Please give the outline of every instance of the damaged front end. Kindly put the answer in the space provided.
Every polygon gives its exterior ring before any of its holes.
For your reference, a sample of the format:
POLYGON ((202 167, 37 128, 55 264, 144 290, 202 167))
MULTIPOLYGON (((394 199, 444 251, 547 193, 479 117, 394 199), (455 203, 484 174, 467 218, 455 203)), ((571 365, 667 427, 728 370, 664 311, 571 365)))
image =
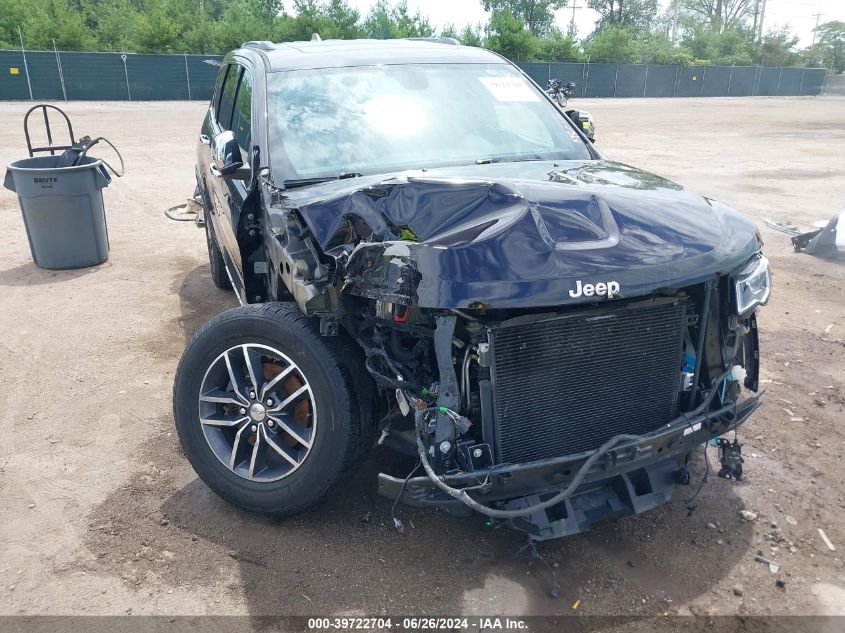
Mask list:
POLYGON ((768 273, 752 224, 733 212, 649 174, 604 160, 554 163, 525 166, 489 166, 482 180, 471 170, 446 177, 435 174, 327 183, 316 190, 281 192, 268 217, 273 236, 268 248, 270 282, 280 298, 289 292, 306 314, 320 318, 323 335, 348 334, 366 355, 366 367, 386 401, 380 442, 418 457, 425 474, 407 478, 379 475, 379 493, 417 505, 443 507, 454 512, 476 511, 543 539, 577 533, 604 519, 636 514, 668 501, 675 484, 689 482, 688 460, 693 448, 739 427, 758 407, 759 356, 754 308, 768 300, 768 273))
MULTIPOLYGON (((693 294, 620 303, 612 308, 591 308, 555 313, 471 317, 467 314, 437 316, 433 342, 440 380, 425 394, 399 389, 396 400, 409 402, 412 411, 400 420, 392 419, 391 437, 413 439, 427 475, 405 481, 382 473, 379 478, 380 493, 418 505, 441 505, 459 513, 465 506, 529 532, 535 539, 553 538, 584 531, 597 521, 636 514, 668 501, 674 484, 688 482, 687 460, 694 447, 736 428, 760 405, 756 395, 742 400, 741 392, 758 390, 756 324, 753 315, 730 330, 722 329, 713 297, 722 291, 710 285, 711 306, 702 304, 708 288, 693 289, 693 294), (699 346, 706 362, 695 363, 699 346)), ((402 369, 391 356, 390 366, 399 376, 402 369)))
POLYGON ((416 505, 442 506, 458 513, 468 508, 510 523, 538 539, 553 538, 584 531, 597 521, 636 514, 668 501, 675 483, 688 483, 687 460, 692 449, 739 426, 760 405, 756 395, 742 400, 743 390, 757 391, 758 356, 755 318, 723 320, 718 304, 728 285, 713 282, 670 297, 651 298, 549 313, 408 313, 403 307, 384 305, 364 337, 370 373, 396 399, 396 409, 387 420, 383 436, 394 447, 415 450, 427 474, 405 480, 381 473, 378 480, 380 493, 416 505))

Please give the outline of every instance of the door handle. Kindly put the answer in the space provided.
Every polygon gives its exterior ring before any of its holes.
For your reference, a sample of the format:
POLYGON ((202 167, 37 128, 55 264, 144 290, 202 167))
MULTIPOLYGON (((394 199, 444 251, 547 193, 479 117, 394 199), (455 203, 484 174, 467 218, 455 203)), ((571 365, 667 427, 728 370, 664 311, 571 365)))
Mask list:
POLYGON ((211 141, 209 137, 205 134, 201 134, 199 138, 203 145, 210 145, 211 141))

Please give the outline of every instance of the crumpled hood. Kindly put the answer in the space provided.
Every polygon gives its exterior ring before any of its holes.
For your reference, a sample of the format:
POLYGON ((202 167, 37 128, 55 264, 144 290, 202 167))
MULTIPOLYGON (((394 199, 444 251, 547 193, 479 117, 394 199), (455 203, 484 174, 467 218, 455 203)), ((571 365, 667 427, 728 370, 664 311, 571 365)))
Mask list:
POLYGON ((346 264, 347 286, 356 294, 417 303, 424 307, 453 308, 482 304, 488 307, 546 306, 611 298, 577 293, 580 287, 616 282, 620 289, 617 296, 635 296, 689 285, 738 267, 758 249, 754 224, 737 213, 665 179, 619 163, 604 161, 527 162, 448 168, 404 174, 386 179, 382 176, 332 182, 289 193, 284 206, 298 209, 322 251, 336 255, 356 245, 346 264))

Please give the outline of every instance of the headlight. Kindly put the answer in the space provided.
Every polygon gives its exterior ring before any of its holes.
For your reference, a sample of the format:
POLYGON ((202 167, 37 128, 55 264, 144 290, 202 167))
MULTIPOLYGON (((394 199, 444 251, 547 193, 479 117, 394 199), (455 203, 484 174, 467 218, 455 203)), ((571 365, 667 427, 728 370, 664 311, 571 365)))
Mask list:
POLYGON ((769 268, 769 262, 766 257, 761 256, 737 275, 735 281, 735 294, 737 314, 741 315, 745 314, 758 305, 765 305, 768 301, 771 289, 771 280, 769 268))

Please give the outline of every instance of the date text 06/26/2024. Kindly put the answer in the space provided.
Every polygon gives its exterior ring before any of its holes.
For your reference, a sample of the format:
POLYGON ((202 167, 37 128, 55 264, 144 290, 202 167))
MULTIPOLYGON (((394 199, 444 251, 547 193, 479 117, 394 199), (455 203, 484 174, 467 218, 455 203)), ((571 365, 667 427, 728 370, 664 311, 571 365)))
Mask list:
POLYGON ((337 617, 309 618, 307 624, 308 630, 336 630, 344 631, 363 630, 367 631, 384 630, 431 631, 443 630, 447 631, 464 630, 490 631, 505 630, 527 630, 527 624, 524 620, 516 618, 491 616, 493 617, 404 617, 400 618, 380 617, 337 617))

